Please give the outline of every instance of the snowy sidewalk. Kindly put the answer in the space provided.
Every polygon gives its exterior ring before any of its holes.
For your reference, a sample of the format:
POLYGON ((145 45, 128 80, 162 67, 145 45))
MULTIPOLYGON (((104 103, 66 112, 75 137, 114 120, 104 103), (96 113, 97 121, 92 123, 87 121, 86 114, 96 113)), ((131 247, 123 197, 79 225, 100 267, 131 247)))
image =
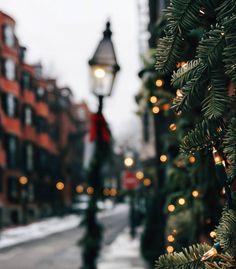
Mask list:
MULTIPOLYGON (((45 220, 37 222, 24 226, 14 228, 10 228, 1 232, 0 233, 0 249, 13 246, 22 243, 38 239, 44 238, 48 236, 78 227, 79 224, 83 216, 73 215, 69 215, 64 217, 55 217, 49 218, 45 220)), ((126 208, 127 210, 127 204, 121 204, 111 208, 100 212, 98 216, 99 218, 108 217, 118 213, 126 208)))
POLYGON ((126 269, 145 269, 145 265, 141 257, 140 250, 140 241, 137 234, 137 238, 133 239, 130 237, 128 228, 126 228, 116 239, 111 245, 107 247, 103 250, 103 254, 98 263, 98 269, 121 269, 119 268, 126 269))

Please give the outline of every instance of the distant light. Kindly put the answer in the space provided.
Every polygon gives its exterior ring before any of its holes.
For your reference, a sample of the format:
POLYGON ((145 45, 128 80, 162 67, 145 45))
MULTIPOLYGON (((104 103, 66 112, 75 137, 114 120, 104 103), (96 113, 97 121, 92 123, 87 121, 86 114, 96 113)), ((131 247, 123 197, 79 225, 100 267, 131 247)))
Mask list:
POLYGON ((160 156, 160 161, 164 163, 165 162, 166 162, 168 158, 167 157, 167 156, 163 154, 163 155, 160 156))
POLYGON ((109 196, 110 192, 108 188, 104 188, 103 192, 104 196, 109 196))
POLYGON ((167 103, 163 105, 162 108, 164 111, 168 111, 170 108, 170 104, 167 103))
POLYGON ((84 187, 81 185, 77 185, 76 188, 76 192, 78 193, 82 193, 84 191, 84 187))
POLYGON ((183 198, 180 198, 178 201, 179 205, 184 205, 186 202, 187 201, 183 198))
POLYGON ((195 163, 196 159, 194 156, 190 156, 188 159, 190 163, 195 163))
POLYGON ((92 194, 94 193, 94 188, 90 186, 90 187, 87 188, 87 193, 91 195, 92 194))
POLYGON ((63 182, 60 181, 56 183, 56 186, 57 190, 61 190, 60 191, 64 189, 65 186, 63 182))
POLYGON ((168 235, 167 240, 169 242, 174 242, 175 239, 173 235, 168 235))
POLYGON ((160 108, 158 106, 154 106, 152 109, 152 111, 154 114, 158 114, 160 112, 160 108))
POLYGON ((105 77, 105 70, 101 68, 98 68, 94 70, 94 73, 95 77, 100 79, 105 77))
POLYGON ((134 162, 133 158, 130 157, 126 157, 124 160, 124 162, 125 166, 130 167, 134 164, 134 162))
POLYGON ((115 196, 117 195, 117 189, 115 188, 111 188, 110 193, 110 195, 114 197, 115 196))
POLYGON ((170 124, 169 128, 171 131, 175 131, 177 128, 176 124, 175 123, 171 123, 173 124, 170 124))
POLYGON ((177 97, 183 97, 183 93, 181 89, 177 89, 176 93, 177 97))
POLYGON ((150 102, 154 104, 154 102, 155 104, 158 100, 156 96, 151 96, 150 98, 150 102))
POLYGON ((138 180, 142 180, 144 176, 144 173, 141 171, 139 171, 136 173, 136 177, 138 180))
POLYGON ((174 248, 171 246, 167 246, 166 250, 167 250, 168 253, 173 253, 174 252, 174 248))
POLYGON ((162 87, 164 85, 164 81, 160 79, 157 79, 156 82, 156 86, 158 87, 162 87))
POLYGON ((144 186, 150 186, 151 184, 151 180, 149 178, 145 178, 143 182, 144 186))
POLYGON ((211 231, 210 233, 210 237, 213 238, 217 237, 216 236, 216 232, 215 231, 211 231))
POLYGON ((170 212, 174 212, 175 210, 175 206, 173 204, 169 204, 171 205, 168 205, 168 211, 170 212))
POLYGON ((22 185, 26 185, 28 182, 28 178, 25 176, 21 176, 19 179, 19 183, 22 185))
POLYGON ((204 11, 200 9, 199 12, 204 15, 206 13, 204 11))
POLYGON ((197 190, 193 190, 195 191, 192 191, 192 195, 195 199, 196 198, 199 196, 199 192, 197 190))

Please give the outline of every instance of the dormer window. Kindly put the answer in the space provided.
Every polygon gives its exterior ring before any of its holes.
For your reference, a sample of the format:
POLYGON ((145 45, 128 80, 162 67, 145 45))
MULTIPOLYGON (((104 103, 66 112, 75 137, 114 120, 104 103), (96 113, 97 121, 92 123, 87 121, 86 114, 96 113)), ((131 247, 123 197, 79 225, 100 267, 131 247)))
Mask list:
POLYGON ((13 48, 15 45, 15 39, 13 29, 10 25, 4 25, 3 28, 4 37, 4 41, 7 47, 13 48))

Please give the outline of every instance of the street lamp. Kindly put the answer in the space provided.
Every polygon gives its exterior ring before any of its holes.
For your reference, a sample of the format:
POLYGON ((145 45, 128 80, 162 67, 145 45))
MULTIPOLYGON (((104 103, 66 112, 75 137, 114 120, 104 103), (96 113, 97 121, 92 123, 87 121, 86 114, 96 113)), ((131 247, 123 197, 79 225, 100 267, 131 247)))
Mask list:
POLYGON ((102 170, 107 154, 109 146, 109 132, 104 118, 102 113, 103 105, 103 98, 111 95, 116 75, 120 68, 117 62, 113 44, 111 39, 112 33, 110 29, 110 22, 107 22, 105 31, 103 33, 103 37, 99 43, 92 58, 88 62, 90 67, 91 81, 91 88, 92 92, 98 99, 99 104, 97 113, 92 116, 92 126, 89 140, 94 141, 95 147, 93 158, 89 168, 88 175, 89 187, 87 191, 90 195, 89 205, 85 213, 83 224, 85 227, 85 232, 84 236, 80 242, 83 248, 82 253, 82 269, 96 269, 96 260, 99 254, 99 251, 101 247, 102 231, 101 225, 97 219, 97 202, 103 192, 102 170))

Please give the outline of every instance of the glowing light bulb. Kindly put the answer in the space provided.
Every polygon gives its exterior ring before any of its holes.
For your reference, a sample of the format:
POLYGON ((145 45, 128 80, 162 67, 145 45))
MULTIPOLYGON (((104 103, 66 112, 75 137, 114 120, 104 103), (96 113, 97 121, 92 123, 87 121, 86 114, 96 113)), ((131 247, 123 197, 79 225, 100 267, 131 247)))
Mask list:
POLYGON ((87 193, 91 195, 92 194, 94 193, 94 188, 90 186, 90 187, 87 188, 87 193))
POLYGON ((76 188, 76 192, 78 193, 82 193, 84 191, 84 187, 81 185, 77 185, 76 188))
POLYGON ((19 183, 22 185, 26 185, 28 182, 28 178, 25 176, 21 176, 19 179, 19 183))
POLYGON ((174 242, 175 239, 173 235, 168 235, 167 240, 169 242, 174 242))
POLYGON ((150 98, 150 102, 153 104, 155 104, 158 100, 156 96, 151 96, 150 98))
POLYGON ((169 128, 171 131, 175 131, 177 128, 176 124, 175 123, 171 123, 173 124, 170 124, 169 128))
POLYGON ((174 252, 174 248, 171 246, 167 246, 166 250, 167 250, 168 253, 173 253, 174 252))
POLYGON ((168 205, 168 211, 170 212, 174 212, 175 210, 175 206, 173 204, 169 204, 171 205, 168 205))
POLYGON ((195 199, 196 198, 199 196, 199 192, 197 190, 193 190, 195 191, 192 191, 192 195, 195 199))
POLYGON ((167 157, 167 156, 163 154, 163 155, 160 156, 160 161, 164 163, 165 162, 166 162, 168 158, 167 157))
POLYGON ((156 82, 156 86, 158 87, 162 87, 164 85, 164 81, 161 79, 157 79, 156 82))
POLYGON ((158 106, 154 106, 152 109, 152 111, 154 114, 158 114, 160 112, 160 108, 158 106))
POLYGON ((225 162, 221 157, 215 147, 213 147, 213 151, 212 154, 213 152, 213 157, 216 165, 218 165, 223 164, 221 165, 225 166, 225 162))
POLYGON ((110 189, 106 188, 103 190, 103 194, 106 196, 109 196, 110 191, 108 190, 110 189))
POLYGON ((216 236, 216 232, 215 231, 211 231, 210 233, 210 237, 213 238, 217 237, 216 236))
POLYGON ((201 261, 205 261, 212 257, 216 256, 218 253, 217 249, 214 247, 212 248, 208 251, 205 253, 204 254, 201 259, 201 261))
POLYGON ((151 184, 151 180, 149 178, 145 178, 143 182, 144 186, 150 186, 151 184))
POLYGON ((168 111, 170 108, 170 104, 167 104, 167 103, 163 105, 162 108, 164 111, 168 111))
POLYGON ((65 186, 63 182, 60 181, 56 183, 56 186, 57 190, 61 191, 62 190, 63 190, 65 186))
POLYGON ((190 156, 188 159, 190 163, 195 163, 196 159, 194 156, 190 156))
POLYGON ((134 164, 134 162, 133 158, 130 157, 126 157, 124 160, 124 162, 125 166, 130 167, 134 164))
POLYGON ((144 176, 144 173, 141 171, 139 171, 136 173, 136 177, 138 180, 142 180, 144 176))
POLYGON ((180 198, 178 201, 179 205, 184 205, 186 202, 187 201, 183 198, 180 198))
POLYGON ((100 68, 96 68, 94 71, 94 73, 95 77, 100 79, 105 77, 105 73, 106 74, 104 69, 100 68))

